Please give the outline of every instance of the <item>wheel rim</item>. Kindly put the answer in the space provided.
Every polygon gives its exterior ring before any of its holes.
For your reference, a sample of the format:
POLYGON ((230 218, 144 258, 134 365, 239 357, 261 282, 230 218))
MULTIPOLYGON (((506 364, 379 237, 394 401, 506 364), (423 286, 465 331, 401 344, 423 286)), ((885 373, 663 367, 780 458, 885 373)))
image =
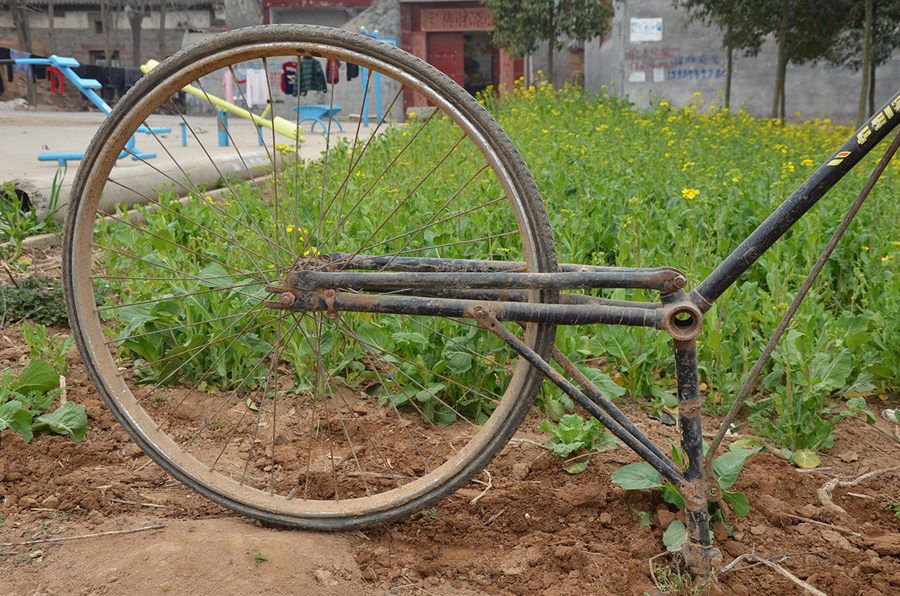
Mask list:
MULTIPOLYGON (((321 314, 283 315, 261 306, 265 286, 282 282, 290 267, 326 253, 492 258, 515 256, 534 271, 547 270, 546 240, 534 232, 532 208, 480 121, 466 113, 472 102, 452 101, 386 55, 367 55, 339 45, 281 40, 222 49, 215 46, 149 75, 139 99, 125 100, 92 145, 76 181, 77 213, 70 217, 67 267, 79 343, 95 382, 123 425, 161 465, 208 496, 252 515, 264 512, 291 523, 352 517, 364 524, 385 512, 424 506, 440 486, 459 483, 523 411, 513 397, 536 387, 535 373, 470 324, 414 317, 341 314, 336 322, 321 314), (311 55, 361 64, 427 97, 439 110, 414 121, 385 127, 366 145, 355 133, 348 145, 333 147, 328 133, 328 156, 293 168, 304 146, 275 149, 278 142, 264 136, 269 159, 290 162, 267 182, 229 183, 224 198, 211 198, 190 185, 187 200, 154 199, 145 225, 120 212, 91 231, 103 195, 115 188, 143 196, 113 164, 138 125, 154 126, 154 113, 176 90, 193 83, 210 93, 197 79, 228 65, 311 55), (468 225, 481 228, 465 243, 454 238, 468 225), (473 389, 475 378, 495 382, 496 390, 473 389), (439 175, 452 181, 446 189, 432 183, 439 175), (440 199, 422 203, 425 193, 434 191, 440 199), (355 184, 353 178, 373 179, 380 184, 355 184), (320 182, 307 187, 303 175, 320 182), (418 167, 401 169, 404 160, 418 167), (99 302, 97 311, 84 307, 99 302)), ((177 160, 153 134, 157 160, 137 160, 141 169, 159 171, 166 160, 177 160)), ((531 325, 524 337, 533 346, 549 331, 531 325)), ((199 121, 176 107, 177 117, 192 132, 199 121)), ((211 165, 220 161, 203 148, 211 165)), ((168 174, 172 187, 181 181, 168 174)))

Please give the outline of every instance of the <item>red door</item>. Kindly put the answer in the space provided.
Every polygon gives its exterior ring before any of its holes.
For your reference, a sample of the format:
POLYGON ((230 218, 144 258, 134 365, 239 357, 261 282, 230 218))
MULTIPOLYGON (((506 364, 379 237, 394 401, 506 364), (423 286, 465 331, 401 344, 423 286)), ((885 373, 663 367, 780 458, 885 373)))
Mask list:
POLYGON ((463 34, 459 32, 435 33, 429 32, 426 39, 427 61, 432 65, 443 72, 460 85, 464 85, 464 61, 463 34))

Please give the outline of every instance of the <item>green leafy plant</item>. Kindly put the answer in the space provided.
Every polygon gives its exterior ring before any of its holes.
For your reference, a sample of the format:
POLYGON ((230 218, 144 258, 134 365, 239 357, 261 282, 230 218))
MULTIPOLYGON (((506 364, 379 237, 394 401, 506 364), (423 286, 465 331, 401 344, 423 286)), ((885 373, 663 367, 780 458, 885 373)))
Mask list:
MULTIPOLYGON (((603 431, 600 422, 593 418, 586 420, 577 414, 565 414, 556 425, 545 419, 541 424, 538 430, 551 434, 550 438, 546 440, 545 444, 556 457, 566 458, 578 450, 603 451, 615 448, 617 444, 615 438, 610 433, 603 431)), ((583 472, 591 459, 587 456, 568 467, 566 471, 572 474, 583 472)))
MULTIPOLYGON (((734 449, 713 459, 713 472, 722 491, 722 500, 729 504, 738 517, 748 516, 750 509, 749 501, 743 492, 727 490, 733 487, 747 459, 760 450, 757 449, 734 449)), ((628 490, 645 490, 660 489, 664 501, 683 509, 685 499, 675 485, 663 479, 660 473, 647 462, 639 462, 624 466, 611 474, 611 481, 628 490)), ((662 539, 668 550, 672 551, 680 549, 687 537, 686 527, 682 521, 675 520, 669 524, 662 539)), ((679 449, 673 445, 673 458, 677 464, 686 467, 686 463, 679 449)), ((717 503, 711 502, 709 506, 712 514, 711 519, 721 519, 722 515, 717 503)))
POLYGON ((253 548, 248 552, 248 557, 256 564, 260 564, 269 561, 269 557, 265 554, 258 548, 253 548))
POLYGON ((69 350, 74 344, 74 337, 57 333, 50 335, 47 328, 41 324, 32 324, 26 321, 20 329, 27 345, 32 359, 38 358, 49 362, 60 375, 65 375, 69 367, 65 357, 69 350))
POLYGON ((900 503, 892 500, 888 500, 885 506, 885 510, 893 512, 894 516, 900 520, 900 503))
MULTIPOLYGON (((812 468, 819 465, 818 450, 832 447, 834 443, 834 425, 845 416, 861 415, 870 423, 875 423, 875 416, 866 409, 865 399, 858 393, 844 403, 844 407, 839 410, 829 398, 835 391, 846 386, 854 368, 851 350, 844 345, 858 346, 867 336, 865 319, 860 317, 839 321, 844 327, 835 346, 829 346, 822 339, 814 340, 813 320, 803 320, 797 323, 802 329, 791 329, 774 354, 775 366, 761 385, 771 393, 755 407, 758 415, 751 420, 762 434, 774 437, 783 446, 782 453, 799 467, 812 468), (771 418, 765 415, 772 407, 775 414, 771 418)), ((863 380, 858 380, 851 390, 870 390, 875 387, 863 380)))
POLYGON ((11 261, 20 256, 25 238, 50 231, 58 231, 60 226, 54 223, 52 218, 60 210, 59 196, 65 172, 58 170, 54 176, 47 211, 41 218, 23 191, 17 189, 12 182, 4 182, 0 191, 0 239, 7 240, 13 244, 13 252, 7 259, 11 261))
POLYGON ((47 412, 60 394, 58 373, 48 362, 34 358, 16 378, 11 370, 5 371, 0 378, 0 431, 10 429, 22 436, 25 443, 29 443, 35 433, 46 431, 66 435, 76 443, 86 434, 87 418, 83 405, 67 402, 51 412, 47 412))
POLYGON ((41 276, 28 276, 17 279, 15 284, 9 283, 0 285, 0 308, 4 321, 15 322, 28 319, 36 323, 51 326, 68 325, 68 319, 65 306, 63 290, 59 280, 51 277, 41 276))

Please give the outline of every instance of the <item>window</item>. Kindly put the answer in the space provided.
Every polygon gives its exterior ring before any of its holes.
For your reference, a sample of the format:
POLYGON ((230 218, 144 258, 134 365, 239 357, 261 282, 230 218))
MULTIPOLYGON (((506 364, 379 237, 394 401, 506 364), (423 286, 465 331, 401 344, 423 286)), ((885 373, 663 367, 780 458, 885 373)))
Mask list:
POLYGON ((94 20, 94 33, 97 34, 102 34, 103 32, 103 25, 102 20, 94 20))
POLYGON ((90 62, 92 65, 103 66, 120 67, 119 51, 112 51, 110 64, 106 64, 105 52, 102 50, 91 50, 89 53, 90 62))

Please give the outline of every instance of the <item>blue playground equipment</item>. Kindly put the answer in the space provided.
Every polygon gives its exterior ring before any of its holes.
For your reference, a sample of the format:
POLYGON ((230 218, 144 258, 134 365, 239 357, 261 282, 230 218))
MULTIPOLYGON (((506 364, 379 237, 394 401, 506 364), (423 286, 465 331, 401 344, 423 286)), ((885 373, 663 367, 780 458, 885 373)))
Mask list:
POLYGON ((312 120, 313 122, 309 131, 313 133, 316 123, 322 124, 323 132, 327 132, 328 128, 323 120, 326 119, 338 125, 341 134, 343 130, 340 122, 334 118, 342 109, 342 106, 313 104, 309 105, 292 106, 292 108, 300 117, 297 123, 298 125, 308 120, 312 120))
MULTIPOLYGON (((368 73, 368 69, 361 67, 361 82, 364 95, 361 116, 365 127, 369 126, 368 103, 369 99, 366 93, 368 73)), ((381 73, 376 72, 374 76, 375 90, 376 116, 376 122, 380 122, 382 118, 381 78, 381 73)), ((360 27, 360 32, 395 47, 399 46, 396 38, 381 38, 377 28, 372 34, 368 33, 365 27, 360 27)))
MULTIPOLYGON (((103 87, 96 79, 82 79, 72 69, 80 66, 79 62, 73 58, 67 57, 51 56, 47 58, 38 58, 16 59, 15 64, 46 66, 51 66, 55 67, 107 116, 112 109, 94 90, 103 87)), ((65 166, 68 161, 79 161, 85 156, 84 152, 74 153, 51 153, 38 155, 39 161, 57 161, 59 166, 65 166)), ((156 153, 141 152, 135 148, 135 136, 132 136, 126 145, 126 149, 120 153, 118 160, 131 154, 133 160, 156 158, 156 153)), ((142 126, 136 130, 144 134, 167 133, 172 131, 170 127, 153 127, 149 128, 142 126)))

